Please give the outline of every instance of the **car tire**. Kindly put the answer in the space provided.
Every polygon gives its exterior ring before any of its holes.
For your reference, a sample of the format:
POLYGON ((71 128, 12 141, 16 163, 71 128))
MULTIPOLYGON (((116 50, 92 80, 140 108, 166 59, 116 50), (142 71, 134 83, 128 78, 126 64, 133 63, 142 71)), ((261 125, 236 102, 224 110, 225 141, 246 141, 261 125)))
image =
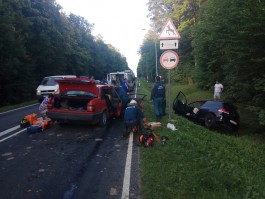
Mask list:
POLYGON ((211 113, 210 113, 206 115, 204 122, 205 122, 205 126, 210 129, 214 127, 215 127, 216 122, 215 115, 211 113))
POLYGON ((102 126, 106 126, 107 124, 107 115, 106 111, 104 111, 101 116, 99 121, 99 125, 102 126))

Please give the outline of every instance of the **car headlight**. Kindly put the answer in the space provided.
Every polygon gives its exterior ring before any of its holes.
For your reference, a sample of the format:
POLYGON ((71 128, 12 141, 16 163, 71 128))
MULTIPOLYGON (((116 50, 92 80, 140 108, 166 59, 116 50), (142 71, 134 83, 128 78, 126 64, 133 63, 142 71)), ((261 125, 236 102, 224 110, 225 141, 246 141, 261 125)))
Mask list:
POLYGON ((37 95, 41 95, 41 91, 40 90, 36 90, 36 93, 37 95))

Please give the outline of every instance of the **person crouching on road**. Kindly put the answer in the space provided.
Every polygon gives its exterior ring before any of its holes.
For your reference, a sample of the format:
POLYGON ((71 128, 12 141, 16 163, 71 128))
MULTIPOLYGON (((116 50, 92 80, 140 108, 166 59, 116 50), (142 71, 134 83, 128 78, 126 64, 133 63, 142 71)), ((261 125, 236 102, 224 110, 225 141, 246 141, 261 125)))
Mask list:
POLYGON ((136 101, 132 99, 128 105, 129 106, 125 109, 124 118, 125 131, 123 135, 124 135, 125 138, 129 133, 128 131, 130 127, 135 126, 139 127, 138 128, 138 131, 141 135, 142 131, 142 128, 141 119, 144 119, 144 114, 137 105, 137 103, 136 101))
POLYGON ((48 94, 50 95, 46 96, 42 102, 39 107, 39 111, 43 118, 44 119, 46 119, 47 115, 46 116, 47 110, 47 106, 49 102, 50 99, 54 97, 54 95, 52 94, 48 94))
POLYGON ((154 110, 156 117, 156 121, 159 122, 160 122, 161 118, 163 115, 163 104, 165 100, 165 87, 161 81, 160 80, 160 76, 156 76, 155 81, 156 79, 156 81, 152 89, 151 94, 150 100, 154 102, 154 110))

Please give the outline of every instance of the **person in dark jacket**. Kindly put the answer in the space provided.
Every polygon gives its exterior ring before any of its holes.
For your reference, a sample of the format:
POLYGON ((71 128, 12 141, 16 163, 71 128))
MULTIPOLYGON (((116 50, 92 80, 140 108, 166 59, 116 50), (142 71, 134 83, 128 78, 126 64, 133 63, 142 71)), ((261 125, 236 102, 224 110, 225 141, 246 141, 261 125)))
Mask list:
POLYGON ((161 117, 163 116, 163 107, 165 99, 165 87, 161 81, 160 80, 160 76, 156 76, 156 81, 152 89, 151 94, 150 100, 154 103, 154 110, 156 117, 156 121, 159 122, 161 121, 161 117))
POLYGON ((128 105, 128 106, 125 110, 124 116, 125 132, 124 136, 127 136, 129 132, 128 131, 129 128, 133 126, 137 126, 141 135, 142 131, 142 127, 141 120, 144 119, 144 114, 137 105, 137 103, 136 101, 132 99, 128 105))
POLYGON ((128 103, 130 102, 130 98, 129 97, 125 91, 122 87, 118 85, 116 81, 114 81, 111 83, 115 85, 115 89, 117 93, 122 101, 122 114, 124 114, 125 108, 126 108, 128 103))
POLYGON ((125 77, 122 83, 122 87, 127 94, 128 91, 128 85, 127 80, 125 77))

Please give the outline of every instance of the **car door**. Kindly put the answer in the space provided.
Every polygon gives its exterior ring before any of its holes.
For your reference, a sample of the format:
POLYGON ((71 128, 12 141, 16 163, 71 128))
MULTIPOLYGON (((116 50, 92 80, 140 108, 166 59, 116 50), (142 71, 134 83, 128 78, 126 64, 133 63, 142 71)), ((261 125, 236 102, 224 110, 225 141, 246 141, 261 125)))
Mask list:
POLYGON ((186 96, 180 91, 176 97, 173 103, 173 109, 175 112, 175 113, 185 116, 187 112, 187 103, 186 96))

